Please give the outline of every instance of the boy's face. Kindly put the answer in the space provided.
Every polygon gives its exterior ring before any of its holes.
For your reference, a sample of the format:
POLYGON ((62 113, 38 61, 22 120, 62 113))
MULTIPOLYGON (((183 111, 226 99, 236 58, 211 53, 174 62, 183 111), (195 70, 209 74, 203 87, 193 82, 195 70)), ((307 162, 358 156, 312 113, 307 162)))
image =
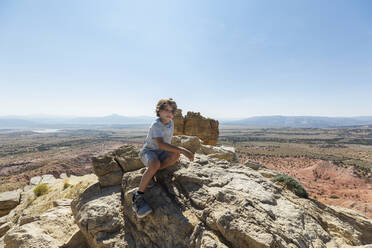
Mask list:
POLYGON ((165 122, 169 122, 174 116, 173 108, 167 104, 166 104, 163 109, 160 110, 159 113, 161 119, 167 121, 165 122))

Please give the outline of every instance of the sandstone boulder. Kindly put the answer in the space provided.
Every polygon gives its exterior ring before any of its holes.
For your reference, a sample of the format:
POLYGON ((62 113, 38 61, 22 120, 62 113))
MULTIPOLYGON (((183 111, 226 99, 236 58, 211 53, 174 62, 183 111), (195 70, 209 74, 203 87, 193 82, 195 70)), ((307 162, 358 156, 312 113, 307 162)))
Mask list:
POLYGON ((218 120, 215 120, 201 116, 199 112, 196 113, 192 112, 188 112, 184 119, 184 133, 185 135, 196 136, 200 137, 203 141, 203 144, 207 145, 211 145, 215 146, 216 145, 219 134, 219 124, 218 120))
POLYGON ((56 178, 51 174, 44 174, 46 175, 42 175, 41 180, 39 184, 53 184, 56 180, 56 178))
POLYGON ((212 157, 222 159, 229 161, 233 161, 237 162, 238 160, 237 155, 236 157, 235 149, 232 147, 221 146, 217 147, 218 146, 205 145, 201 145, 200 150, 199 152, 203 154, 207 155, 212 158, 212 157))
POLYGON ((36 176, 31 178, 29 183, 31 187, 32 186, 35 186, 39 184, 51 184, 55 182, 56 178, 51 174, 45 174, 41 176, 36 176))
POLYGON ((67 174, 65 173, 61 173, 59 177, 59 178, 63 179, 68 178, 67 174))
POLYGON ((29 184, 33 186, 40 184, 40 182, 42 178, 41 176, 35 176, 31 178, 29 184))
POLYGON ((141 168, 144 167, 144 166, 138 155, 139 149, 134 146, 135 145, 125 144, 119 148, 114 151, 113 152, 113 156, 114 154, 116 160, 120 165, 123 170, 123 172, 126 172, 136 170, 141 168))
POLYGON ((112 154, 104 154, 106 155, 101 155, 94 157, 92 157, 92 162, 94 171, 98 178, 99 182, 100 183, 102 187, 116 185, 120 184, 123 173, 123 170, 112 154))
POLYGON ((67 242, 59 248, 89 248, 89 247, 86 240, 84 235, 83 234, 80 230, 77 230, 67 242))
POLYGON ((200 138, 205 145, 211 145, 215 146, 219 135, 219 124, 218 120, 214 120, 210 118, 206 118, 200 115, 200 112, 195 113, 189 111, 186 116, 182 116, 182 110, 178 109, 173 119, 175 126, 174 135, 181 135, 196 136, 200 138))
POLYGON ((95 174, 98 176, 101 187, 120 185, 123 173, 127 171, 135 170, 144 166, 140 159, 138 155, 139 149, 133 145, 127 144, 112 152, 102 155, 92 157, 92 162, 95 174))
POLYGON ((22 190, 20 189, 15 190, 6 192, 4 192, 0 193, 0 217, 7 215, 8 213, 20 203, 21 194, 22 190))
POLYGON ((6 248, 56 248, 62 246, 72 234, 79 230, 77 225, 74 222, 70 206, 61 206, 50 209, 40 216, 39 220, 25 224, 12 227, 4 236, 4 243, 6 248))
MULTIPOLYGON (((24 187, 27 191, 22 192, 21 197, 22 198, 19 204, 9 212, 9 214, 0 218, 0 247, 8 248, 11 247, 60 247, 70 241, 72 242, 72 238, 79 230, 78 226, 74 223, 74 219, 72 215, 70 204, 74 195, 79 194, 79 191, 89 186, 92 182, 97 183, 98 179, 95 174, 91 174, 78 177, 74 176, 63 179, 57 179, 49 184, 50 190, 45 194, 37 198, 33 192, 34 185, 27 185, 30 187, 24 187), (64 184, 66 180, 71 184, 69 188, 64 188, 64 184)), ((66 246, 66 248, 76 248, 85 246, 66 246)), ((40 177, 37 183, 40 183, 43 176, 40 177)))
POLYGON ((53 205, 54 207, 63 206, 70 206, 72 201, 72 199, 64 198, 62 199, 55 200, 53 201, 53 205))
POLYGON ((171 143, 174 145, 183 147, 189 150, 193 153, 194 153, 200 149, 201 144, 202 140, 195 136, 179 135, 175 136, 173 136, 172 139, 171 143))
POLYGON ((184 118, 182 114, 182 110, 181 109, 177 109, 173 119, 174 123, 174 135, 180 135, 184 134, 184 118))
POLYGON ((92 185, 84 191, 80 197, 73 200, 71 204, 71 208, 76 220, 78 226, 85 237, 90 247, 129 247, 125 238, 126 232, 122 229, 125 225, 123 219, 122 210, 120 210, 122 205, 121 200, 121 189, 120 185, 101 188, 98 183, 92 185))

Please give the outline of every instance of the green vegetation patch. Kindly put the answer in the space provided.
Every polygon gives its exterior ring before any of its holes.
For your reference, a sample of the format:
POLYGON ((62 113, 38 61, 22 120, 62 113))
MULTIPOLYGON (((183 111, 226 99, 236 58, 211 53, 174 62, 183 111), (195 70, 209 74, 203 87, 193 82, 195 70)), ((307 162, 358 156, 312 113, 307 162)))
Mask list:
POLYGON ((73 185, 69 184, 68 180, 65 180, 64 183, 63 190, 65 190, 67 188, 72 186, 73 185))
POLYGON ((286 188, 287 188, 297 195, 298 196, 302 198, 307 198, 309 197, 308 193, 305 189, 298 181, 291 177, 285 174, 279 173, 278 175, 274 176, 271 180, 274 182, 280 182, 284 184, 286 188))
POLYGON ((45 194, 49 191, 50 188, 49 188, 48 184, 39 184, 39 185, 35 187, 33 191, 34 193, 37 197, 45 194))

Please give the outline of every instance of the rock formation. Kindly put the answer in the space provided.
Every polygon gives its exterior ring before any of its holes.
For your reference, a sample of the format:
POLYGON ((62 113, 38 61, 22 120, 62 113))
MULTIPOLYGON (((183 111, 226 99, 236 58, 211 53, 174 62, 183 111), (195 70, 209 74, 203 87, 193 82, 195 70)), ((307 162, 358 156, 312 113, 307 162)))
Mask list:
MULTIPOLYGON (((278 173, 261 166, 250 167, 239 163, 201 153, 202 149, 198 149, 194 161, 190 162, 182 154, 178 164, 157 172, 157 184, 145 191, 145 198, 153 209, 153 213, 139 220, 132 211, 131 202, 132 194, 138 186, 145 168, 122 172, 121 184, 103 187, 97 181, 71 202, 71 206, 76 222, 90 247, 223 247, 245 247, 249 248, 272 247, 284 248, 291 247, 368 247, 367 244, 372 244, 372 220, 351 210, 329 207, 314 199, 300 198, 280 184, 274 183, 269 179, 278 173)), ((131 155, 133 147, 125 146, 121 150, 129 149, 131 155)), ((218 154, 217 150, 210 154, 218 154)))
POLYGON ((17 190, 5 192, 0 193, 0 217, 7 215, 10 211, 18 205, 20 201, 20 198, 22 190, 19 189, 17 190))
POLYGON ((92 174, 79 177, 73 176, 68 177, 64 174, 61 174, 61 178, 56 179, 50 175, 44 175, 31 178, 30 184, 19 190, 21 193, 20 200, 17 206, 11 210, 9 214, 0 218, 0 248, 88 248, 87 243, 84 236, 75 222, 71 209, 70 204, 73 198, 92 183, 97 183, 98 179, 96 175, 92 174), (45 194, 36 198, 32 190, 41 183, 49 185, 49 191, 45 194), (65 182, 69 182, 69 186, 65 187, 65 182))
POLYGON ((202 139, 204 145, 209 145, 216 146, 217 141, 219 134, 219 124, 218 120, 215 120, 201 116, 199 112, 195 113, 196 112, 188 112, 186 116, 182 116, 182 110, 178 108, 173 118, 175 126, 174 135, 181 135, 196 136, 202 139))
POLYGON ((182 114, 182 110, 181 109, 177 109, 173 119, 174 123, 174 135, 180 135, 184 134, 184 118, 182 114))
POLYGON ((121 183, 122 176, 124 172, 135 170, 143 167, 144 166, 138 156, 138 149, 133 145, 125 145, 112 152, 106 153, 108 154, 92 157, 92 162, 95 174, 98 176, 100 183, 102 187, 108 186, 117 185, 121 183))
POLYGON ((178 136, 173 136, 172 139, 171 143, 174 145, 179 146, 181 146, 187 149, 193 153, 194 153, 199 150, 201 146, 202 140, 195 136, 177 135, 178 136))
POLYGON ((325 248, 372 247, 372 220, 352 210, 324 205, 315 199, 300 198, 285 186, 270 179, 279 173, 268 169, 264 165, 251 161, 241 164, 237 162, 234 148, 203 145, 198 137, 176 136, 172 142, 195 151, 195 160, 191 162, 181 154, 179 162, 168 168, 157 172, 155 186, 145 191, 145 198, 154 211, 143 219, 138 219, 132 210, 131 200, 132 194, 138 186, 145 168, 138 161, 138 148, 132 145, 125 145, 114 151, 93 159, 97 175, 87 175, 80 177, 62 175, 58 179, 45 175, 33 178, 21 192, 19 202, 7 215, 0 218, 0 248, 64 248, 159 247, 218 248, 237 247, 255 248, 268 247, 275 248, 300 247, 325 248), (33 195, 33 189, 42 182, 50 186, 49 192, 36 198, 33 195), (113 180, 110 184, 110 176, 113 180))

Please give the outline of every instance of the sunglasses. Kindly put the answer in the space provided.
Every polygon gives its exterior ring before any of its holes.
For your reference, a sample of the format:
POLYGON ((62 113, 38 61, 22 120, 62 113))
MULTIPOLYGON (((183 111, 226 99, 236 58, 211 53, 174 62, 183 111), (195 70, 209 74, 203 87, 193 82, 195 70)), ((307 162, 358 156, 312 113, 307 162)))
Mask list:
POLYGON ((170 113, 175 114, 176 111, 175 110, 163 109, 163 111, 170 113))

